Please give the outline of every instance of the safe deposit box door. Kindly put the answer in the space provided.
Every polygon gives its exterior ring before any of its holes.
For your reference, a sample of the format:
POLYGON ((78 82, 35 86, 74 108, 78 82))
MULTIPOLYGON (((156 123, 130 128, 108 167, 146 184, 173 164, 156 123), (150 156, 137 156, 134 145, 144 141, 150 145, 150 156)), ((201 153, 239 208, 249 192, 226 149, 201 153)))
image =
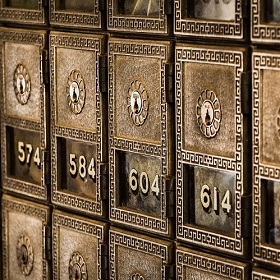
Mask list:
POLYGON ((1 145, 2 157, 1 166, 2 172, 3 188, 15 192, 45 200, 47 199, 48 167, 48 125, 49 97, 48 89, 44 83, 48 83, 47 67, 48 63, 47 56, 47 52, 44 48, 46 43, 46 36, 45 32, 15 29, 3 29, 0 30, 1 34, 1 60, 3 83, 1 93, 1 145))
POLYGON ((107 11, 108 11, 107 20, 107 26, 108 30, 117 31, 122 31, 126 32, 130 31, 134 32, 167 34, 170 29, 168 26, 168 14, 171 14, 171 1, 167 0, 121 0, 123 1, 115 0, 108 0, 107 11))
POLYGON ((182 247, 179 246, 176 250, 176 257, 177 279, 196 279, 219 280, 240 280, 249 279, 250 273, 248 264, 245 264, 216 256, 203 253, 182 247))
POLYGON ((48 207, 18 199, 4 195, 2 199, 2 231, 3 265, 3 271, 4 279, 16 279, 20 280, 33 279, 50 279, 49 274, 50 273, 48 261, 50 258, 50 250, 48 246, 50 245, 50 231, 49 224, 50 216, 48 207))
POLYGON ((238 39, 240 40, 245 39, 246 33, 246 24, 249 19, 248 15, 249 7, 246 0, 174 0, 174 33, 179 35, 194 36, 217 38, 238 39))
POLYGON ((105 245, 106 240, 106 224, 71 215, 58 211, 54 211, 53 216, 53 229, 52 233, 53 237, 53 279, 67 280, 70 279, 108 279, 106 276, 108 272, 107 262, 108 256, 108 245, 105 245))
POLYGON ((105 9, 105 0, 98 0, 94 1, 90 0, 85 0, 81 1, 77 0, 50 0, 50 21, 51 25, 57 25, 66 27, 83 28, 96 28, 98 29, 102 27, 102 19, 101 10, 105 9))
POLYGON ((280 276, 279 273, 273 272, 271 272, 264 270, 256 268, 254 268, 252 274, 252 280, 280 280, 280 276))
POLYGON ((104 57, 100 58, 103 51, 103 37, 96 35, 71 34, 51 32, 50 38, 51 66, 51 153, 52 175, 52 203, 99 216, 104 214, 103 199, 107 187, 106 180, 106 143, 105 136, 106 121, 105 108, 106 104, 100 87, 99 72, 104 64, 104 57))
POLYGON ((170 44, 159 42, 110 39, 109 44, 109 136, 110 153, 109 157, 110 171, 110 219, 129 226, 151 231, 155 233, 170 234, 169 208, 173 204, 172 197, 173 179, 169 176, 173 174, 172 145, 171 108, 168 102, 171 97, 167 94, 167 84, 171 70, 171 66, 168 62, 170 49, 170 44))
POLYGON ((277 94, 279 85, 280 69, 279 65, 280 61, 280 55, 272 52, 253 52, 253 138, 253 159, 254 164, 253 173, 253 179, 254 183, 253 188, 253 242, 254 246, 253 255, 256 260, 260 260, 280 266, 280 190, 280 158, 278 148, 280 141, 280 96, 277 94))
POLYGON ((242 49, 224 49, 183 45, 177 45, 176 50, 176 78, 177 147, 177 237, 181 240, 232 254, 243 255, 247 252, 246 247, 248 242, 245 238, 250 234, 250 205, 251 197, 245 195, 249 193, 248 156, 247 140, 248 125, 249 103, 245 101, 248 96, 247 83, 250 79, 250 75, 245 72, 247 67, 245 59, 247 53, 242 49))
POLYGON ((251 0, 251 13, 252 11, 251 20, 251 40, 255 42, 278 43, 280 43, 280 39, 279 35, 280 29, 280 2, 277 0, 251 0))
POLYGON ((45 0, 24 0, 26 1, 18 0, 0 0, 0 21, 7 22, 26 24, 30 24, 35 25, 33 24, 45 25, 47 18, 46 14, 47 5, 44 4, 45 0))
POLYGON ((156 280, 175 279, 175 275, 174 268, 170 265, 173 248, 172 243, 142 235, 133 234, 129 232, 112 228, 109 233, 110 246, 109 250, 110 262, 110 279, 113 280, 133 279, 142 280, 151 279, 156 280))

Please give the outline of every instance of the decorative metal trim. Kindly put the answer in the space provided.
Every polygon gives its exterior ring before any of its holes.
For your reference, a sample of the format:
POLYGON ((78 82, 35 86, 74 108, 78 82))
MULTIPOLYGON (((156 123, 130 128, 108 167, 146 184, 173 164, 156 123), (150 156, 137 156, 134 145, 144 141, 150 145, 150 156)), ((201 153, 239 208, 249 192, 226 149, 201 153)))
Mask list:
POLYGON ((15 93, 19 103, 23 105, 25 105, 28 101, 31 91, 31 82, 29 72, 27 68, 23 65, 22 64, 18 64, 15 70, 14 75, 14 87, 15 93))
POLYGON ((69 280, 74 280, 72 279, 81 280, 87 280, 88 278, 87 270, 87 266, 81 254, 77 252, 73 252, 70 258, 69 263, 69 280))
POLYGON ((131 277, 130 280, 145 280, 145 278, 143 276, 138 273, 134 273, 131 277))

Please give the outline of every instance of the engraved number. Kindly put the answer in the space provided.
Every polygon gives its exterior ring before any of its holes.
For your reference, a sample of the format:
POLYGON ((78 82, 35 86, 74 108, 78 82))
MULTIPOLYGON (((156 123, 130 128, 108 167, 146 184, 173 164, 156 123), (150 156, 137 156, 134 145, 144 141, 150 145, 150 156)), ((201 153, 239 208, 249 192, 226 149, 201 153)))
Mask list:
POLYGON ((37 147, 33 158, 34 163, 39 167, 41 162, 40 158, 40 154, 39 147, 37 147))
POLYGON ((92 158, 88 167, 88 173, 90 177, 94 180, 96 179, 96 173, 95 164, 95 160, 96 159, 92 158))
POLYGON ((79 158, 79 174, 82 179, 86 179, 85 178, 87 174, 86 165, 86 159, 82 154, 79 158))
MULTIPOLYGON (((18 158, 21 163, 25 163, 29 165, 30 165, 32 157, 33 146, 29 143, 25 144, 24 142, 20 141, 18 141, 18 158)), ((35 153, 33 157, 33 160, 37 167, 40 168, 41 161, 40 156, 40 150, 38 146, 35 151, 35 153)))
MULTIPOLYGON (((147 173, 146 172, 142 172, 140 175, 139 180, 139 185, 141 190, 144 195, 147 195, 149 191, 150 187, 150 181, 147 173)), ((138 189, 138 174, 137 170, 133 168, 130 172, 129 175, 129 185, 132 191, 136 192, 138 189)), ((151 192, 155 194, 158 198, 159 194, 159 175, 156 175, 152 184, 151 188, 151 192)))
POLYGON ((24 143, 20 141, 18 143, 18 151, 19 155, 18 153, 18 158, 21 163, 24 163, 25 159, 25 156, 24 143))
MULTIPOLYGON (((201 203, 205 211, 210 212, 210 209, 213 204, 213 209, 216 213, 218 216, 219 212, 219 191, 217 187, 214 187, 213 196, 213 200, 212 202, 211 191, 208 185, 203 185, 201 189, 200 196, 201 203)), ((231 191, 227 190, 221 202, 221 206, 224 212, 228 214, 230 213, 232 208, 231 201, 231 191)))

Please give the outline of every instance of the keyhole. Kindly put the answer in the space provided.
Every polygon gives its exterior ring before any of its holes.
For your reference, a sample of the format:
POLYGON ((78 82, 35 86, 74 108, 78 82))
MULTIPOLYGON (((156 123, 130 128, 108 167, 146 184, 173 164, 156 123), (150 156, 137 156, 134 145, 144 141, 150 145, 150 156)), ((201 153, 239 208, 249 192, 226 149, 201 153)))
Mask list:
POLYGON ((209 114, 208 109, 206 110, 205 121, 206 125, 210 125, 211 123, 211 118, 209 114))
POLYGON ((25 93, 23 91, 23 87, 22 80, 20 80, 20 86, 19 84, 20 88, 20 94, 21 94, 25 93))
POLYGON ((72 97, 74 102, 77 102, 77 98, 76 89, 77 88, 73 87, 73 97, 72 97))
POLYGON ((21 260, 24 265, 26 265, 28 262, 28 254, 26 246, 22 245, 21 248, 21 260))
POLYGON ((134 113, 138 113, 139 112, 139 108, 137 100, 137 97, 134 97, 134 113))
POLYGON ((79 275, 77 269, 75 275, 75 280, 79 280, 79 275))

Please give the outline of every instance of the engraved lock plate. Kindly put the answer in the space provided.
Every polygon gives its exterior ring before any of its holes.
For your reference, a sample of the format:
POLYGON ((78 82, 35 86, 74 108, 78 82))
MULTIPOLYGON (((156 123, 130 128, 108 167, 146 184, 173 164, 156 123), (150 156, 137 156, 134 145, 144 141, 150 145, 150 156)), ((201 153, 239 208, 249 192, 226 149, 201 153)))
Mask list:
POLYGON ((166 43, 110 39, 109 44, 109 125, 110 131, 109 135, 110 187, 110 202, 111 208, 110 219, 127 225, 167 235, 171 232, 169 220, 165 214, 169 204, 166 193, 170 178, 173 174, 172 165, 172 159, 171 106, 167 101, 164 78, 167 78, 166 65, 168 61, 170 45, 166 43))
POLYGON ((50 38, 51 68, 51 130, 52 134, 51 145, 52 179, 52 199, 53 203, 95 215, 103 215, 105 210, 103 206, 103 190, 107 188, 106 177, 106 133, 105 96, 101 93, 99 76, 100 66, 100 56, 103 52, 103 37, 98 35, 86 35, 51 32, 50 38))
POLYGON ((252 275, 252 280, 279 280, 279 273, 268 271, 257 268, 253 268, 252 275))
POLYGON ((169 264, 171 260, 170 258, 173 250, 172 243, 142 235, 133 234, 125 231, 113 228, 109 232, 110 247, 109 251, 110 261, 110 279, 114 279, 119 280, 123 279, 136 280, 143 280, 152 279, 156 280, 165 279, 169 279, 170 276, 165 268, 169 264))
POLYGON ((254 52, 253 55, 253 165, 253 229, 254 259, 272 263, 279 266, 280 239, 280 235, 279 231, 280 227, 279 203, 280 191, 280 158, 276 148, 280 142, 279 131, 279 117, 280 99, 276 93, 280 85, 278 81, 280 73, 280 56, 275 52, 254 52))
POLYGON ((46 15, 47 17, 46 10, 47 6, 45 5, 43 0, 29 0, 25 1, 17 0, 0 0, 0 21, 7 22, 14 22, 24 24, 35 24, 46 25, 46 15))
POLYGON ((82 1, 74 0, 76 1, 70 0, 63 1, 61 0, 50 0, 50 21, 51 25, 56 25, 65 27, 86 28, 95 28, 100 29, 102 26, 102 15, 101 11, 102 7, 102 0, 92 1, 88 0, 82 1))
POLYGON ((3 78, 1 102, 1 130, 2 144, 1 148, 2 154, 2 170, 3 188, 40 199, 46 200, 47 196, 48 172, 48 164, 46 155, 49 149, 49 126, 47 118, 49 109, 48 90, 45 83, 49 83, 44 78, 48 69, 44 67, 47 63, 46 48, 46 32, 1 28, 1 59, 3 78))
POLYGON ((246 25, 248 18, 246 13, 248 9, 244 0, 175 0, 174 5, 174 33, 178 35, 215 38, 240 39, 244 39, 246 34, 246 25))
POLYGON ((54 211, 53 216, 53 265, 53 275, 54 279, 77 279, 81 280, 96 279, 102 279, 102 276, 107 267, 106 260, 103 256, 106 252, 101 248, 106 240, 106 224, 73 215, 71 215, 58 211, 54 211))
POLYGON ((5 279, 16 279, 23 280, 27 277, 34 279, 50 279, 49 265, 47 259, 48 244, 47 243, 45 231, 50 221, 50 216, 48 207, 18 199, 12 197, 5 194, 2 199, 2 231, 3 265, 3 274, 5 279))
POLYGON ((171 4, 166 1, 162 0, 126 0, 122 1, 114 0, 108 0, 107 10, 108 14, 108 18, 107 25, 108 30, 116 31, 129 32, 152 33, 166 34, 169 32, 168 19, 167 14, 171 4))
POLYGON ((176 46, 176 88, 177 98, 176 102, 177 140, 177 236, 180 240, 234 254, 242 255, 246 254, 248 242, 243 231, 242 225, 250 222, 245 214, 241 214, 243 207, 243 197, 250 194, 249 185, 244 177, 248 168, 246 164, 246 151, 247 127, 247 116, 242 114, 241 101, 248 94, 246 90, 241 93, 241 76, 247 66, 244 58, 246 53, 244 50, 221 50, 209 47, 200 48, 184 44, 176 46))
POLYGON ((204 279, 215 280, 238 279, 249 279, 249 265, 216 256, 212 254, 207 254, 196 251, 179 246, 176 250, 176 255, 177 279, 204 279))
POLYGON ((251 39, 253 42, 278 43, 280 42, 279 36, 278 35, 280 31, 280 5, 279 1, 275 0, 264 1, 258 0, 251 0, 251 13, 252 11, 251 20, 251 39))

